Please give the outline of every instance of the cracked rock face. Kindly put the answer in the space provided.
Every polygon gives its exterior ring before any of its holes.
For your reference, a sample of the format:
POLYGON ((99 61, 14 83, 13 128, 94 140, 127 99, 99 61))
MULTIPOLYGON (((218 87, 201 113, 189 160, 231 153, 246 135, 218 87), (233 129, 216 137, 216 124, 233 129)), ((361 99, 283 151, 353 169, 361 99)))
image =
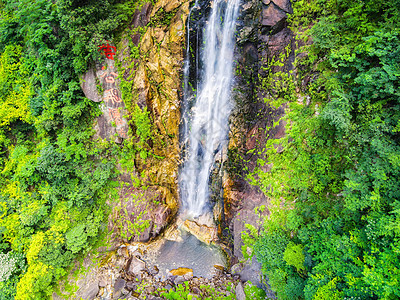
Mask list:
POLYGON ((264 0, 262 1, 264 5, 270 5, 271 1, 273 3, 279 8, 287 13, 291 14, 293 11, 290 0, 264 0))
POLYGON ((270 4, 265 8, 263 8, 262 13, 262 25, 265 26, 273 27, 278 25, 283 22, 287 19, 287 15, 285 12, 272 2, 270 2, 270 4))

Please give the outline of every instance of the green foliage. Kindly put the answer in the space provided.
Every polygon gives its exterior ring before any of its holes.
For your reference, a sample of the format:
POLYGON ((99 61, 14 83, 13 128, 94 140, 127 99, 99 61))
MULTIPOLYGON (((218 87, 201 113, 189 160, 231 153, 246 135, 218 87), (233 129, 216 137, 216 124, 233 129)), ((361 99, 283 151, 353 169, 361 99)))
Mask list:
POLYGON ((294 266, 298 272, 304 270, 305 270, 304 264, 305 258, 303 251, 304 251, 304 246, 300 244, 294 244, 293 242, 289 242, 285 250, 283 258, 286 263, 291 266, 294 266))
POLYGON ((157 12, 151 19, 149 25, 150 26, 156 27, 159 26, 159 27, 164 26, 169 26, 173 17, 175 16, 178 9, 177 8, 169 12, 167 12, 163 9, 165 8, 160 8, 157 12))
POLYGON ((71 229, 66 233, 66 241, 68 249, 71 250, 72 253, 76 253, 85 248, 86 248, 87 244, 87 235, 85 231, 85 224, 78 224, 78 225, 71 229))
POLYGON ((106 217, 105 200, 109 199, 115 162, 109 155, 115 149, 114 145, 93 142, 93 122, 99 111, 97 104, 84 97, 79 81, 79 76, 101 57, 98 46, 113 36, 129 18, 137 4, 132 5, 133 1, 85 1, 65 0, 49 1, 37 0, 31 1, 19 0, 15 1, 2 1, 0 16, 0 233, 0 256, 19 252, 20 261, 12 268, 8 268, 7 280, 0 282, 0 299, 48 299, 52 293, 54 285, 67 274, 73 260, 90 250, 98 239, 106 217))
MULTIPOLYGON (((400 266, 398 246, 399 234, 397 223, 399 219, 399 165, 400 149, 398 132, 400 115, 400 82, 399 1, 348 1, 312 0, 294 2, 294 13, 289 20, 298 37, 308 43, 300 49, 296 62, 297 74, 281 78, 279 74, 269 74, 260 81, 266 91, 268 101, 275 104, 287 103, 286 118, 286 136, 279 141, 271 140, 266 145, 267 161, 274 166, 270 172, 264 173, 261 168, 266 161, 259 161, 260 167, 248 178, 255 184, 259 185, 271 200, 271 218, 264 223, 265 231, 257 239, 254 250, 279 299, 341 299, 345 298, 374 299, 394 299, 400 297, 398 282, 400 266), (284 81, 280 86, 287 87, 296 86, 297 93, 292 88, 284 90, 292 95, 283 95, 279 88, 274 92, 274 81, 276 77, 284 81), (274 146, 278 142, 285 150, 278 154, 274 146), (311 81, 306 87, 303 83, 305 79, 311 81)), ((268 69, 278 62, 270 62, 268 69)))
POLYGON ((266 270, 273 268, 283 268, 285 265, 284 257, 284 253, 288 243, 288 238, 284 232, 276 230, 272 232, 263 234, 258 238, 254 248, 256 252, 257 260, 263 263, 263 268, 266 270))
POLYGON ((165 299, 184 300, 193 300, 197 299, 214 300, 221 300, 236 299, 233 285, 228 285, 225 287, 220 287, 224 290, 220 290, 208 285, 201 285, 200 288, 201 293, 198 295, 192 294, 188 282, 184 282, 183 284, 179 284, 173 289, 168 290, 164 289, 155 292, 154 294, 161 297, 165 299))
POLYGON ((244 290, 246 297, 246 299, 255 299, 253 300, 260 299, 267 299, 265 291, 259 288, 255 285, 254 285, 249 281, 247 281, 245 287, 244 285, 244 290))

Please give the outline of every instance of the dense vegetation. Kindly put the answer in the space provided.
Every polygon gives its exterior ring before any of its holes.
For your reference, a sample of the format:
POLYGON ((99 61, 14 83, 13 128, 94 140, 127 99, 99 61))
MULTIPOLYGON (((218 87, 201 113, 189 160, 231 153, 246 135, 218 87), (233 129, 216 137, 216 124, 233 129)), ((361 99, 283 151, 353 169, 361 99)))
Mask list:
POLYGON ((279 299, 398 299, 400 295, 400 53, 400 1, 369 0, 361 1, 337 0, 302 0, 294 2, 294 12, 289 21, 299 40, 305 42, 298 52, 296 62, 297 74, 291 73, 271 74, 260 81, 269 92, 269 100, 278 105, 288 101, 286 112, 287 135, 279 141, 284 149, 283 153, 275 151, 277 140, 270 140, 265 150, 268 154, 268 161, 259 160, 259 164, 272 163, 272 171, 264 174, 259 167, 250 178, 254 184, 259 184, 274 204, 271 216, 265 223, 264 231, 256 237, 253 249, 279 299))
MULTIPOLYGON (((270 93, 269 101, 277 105, 287 102, 287 136, 280 141, 285 151, 277 153, 272 139, 266 146, 268 161, 259 160, 259 164, 273 163, 271 172, 265 173, 259 168, 248 178, 263 189, 273 203, 271 218, 265 221, 265 229, 255 240, 253 249, 279 299, 396 299, 400 297, 400 83, 400 0, 367 0, 363 1, 337 0, 302 0, 294 2, 294 12, 289 21, 299 39, 307 43, 301 48, 296 62, 297 74, 271 74, 260 82, 270 93)), ((113 189, 116 145, 93 140, 93 120, 100 113, 97 104, 85 98, 80 88, 79 77, 93 62, 99 59, 98 45, 112 38, 136 6, 129 1, 25 0, 2 0, 0 6, 0 299, 47 299, 53 291, 53 286, 68 272, 72 262, 92 249, 102 231, 107 212, 104 204, 113 189)), ((143 140, 148 137, 148 126, 137 126, 143 140)), ((140 151, 140 157, 147 158, 147 152, 140 151)))
POLYGON ((95 103, 84 97, 79 82, 79 76, 95 61, 101 58, 97 46, 113 38, 112 34, 125 22, 135 6, 127 1, 91 1, 63 0, 50 1, 38 0, 2 0, 0 4, 0 170, 0 299, 47 299, 52 292, 53 286, 67 272, 73 260, 91 249, 101 233, 107 212, 104 203, 111 193, 115 162, 111 152, 116 147, 110 143, 93 141, 93 121, 100 111, 95 103))

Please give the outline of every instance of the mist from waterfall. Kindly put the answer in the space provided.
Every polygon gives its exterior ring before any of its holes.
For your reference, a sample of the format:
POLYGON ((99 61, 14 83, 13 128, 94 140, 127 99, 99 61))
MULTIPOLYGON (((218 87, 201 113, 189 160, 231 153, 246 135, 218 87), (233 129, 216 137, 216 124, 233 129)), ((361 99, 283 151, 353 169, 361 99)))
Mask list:
MULTIPOLYGON (((232 108, 231 97, 231 92, 233 73, 233 59, 235 44, 235 38, 236 20, 238 15, 240 0, 216 0, 211 3, 211 10, 205 27, 199 28, 196 34, 201 36, 195 39, 197 54, 195 59, 190 59, 190 25, 190 14, 188 25, 188 34, 187 57, 184 69, 184 103, 183 114, 184 124, 182 130, 183 142, 185 146, 184 157, 184 163, 179 176, 179 183, 182 208, 186 214, 195 218, 205 212, 209 198, 209 180, 216 154, 220 152, 228 143, 228 119, 232 108), (190 70, 195 70, 196 81, 190 82, 190 70)), ((197 0, 190 13, 200 8, 197 0)))

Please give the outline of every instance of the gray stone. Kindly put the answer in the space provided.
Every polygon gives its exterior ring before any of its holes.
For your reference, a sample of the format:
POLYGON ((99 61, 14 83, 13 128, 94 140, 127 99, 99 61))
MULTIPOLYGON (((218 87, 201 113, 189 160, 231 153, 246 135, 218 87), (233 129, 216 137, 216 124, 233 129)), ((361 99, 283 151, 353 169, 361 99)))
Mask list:
POLYGON ((159 268, 158 270, 157 266, 153 266, 150 271, 151 275, 155 276, 156 275, 159 273, 159 268))
POLYGON ((170 218, 172 212, 170 208, 168 206, 164 205, 159 205, 154 212, 153 216, 154 220, 154 228, 153 230, 155 235, 158 235, 163 228, 167 225, 170 218))
POLYGON ((264 287, 263 286, 261 279, 261 264, 257 261, 255 256, 253 256, 251 260, 250 260, 245 263, 244 264, 243 268, 239 273, 241 281, 245 282, 249 281, 260 288, 264 287))
POLYGON ((141 271, 145 270, 146 266, 145 262, 140 259, 136 257, 132 257, 131 262, 130 260, 129 266, 127 270, 128 273, 134 275, 138 275, 142 272, 141 271))
POLYGON ((243 263, 238 263, 232 266, 230 272, 231 270, 231 273, 235 275, 235 274, 239 274, 243 269, 244 265, 243 267, 243 263))
POLYGON ((129 293, 129 291, 125 288, 124 287, 121 291, 122 295, 128 295, 129 293))
POLYGON ((135 290, 136 290, 137 286, 138 285, 134 282, 131 281, 127 282, 126 287, 126 289, 130 291, 135 290))
POLYGON ((246 300, 246 296, 244 290, 242 282, 239 282, 237 285, 235 290, 236 294, 236 299, 239 300, 246 300))
POLYGON ((92 282, 87 286, 85 287, 80 291, 79 296, 84 300, 90 300, 94 299, 99 291, 99 289, 98 282, 92 282))
POLYGON ((82 76, 81 83, 81 87, 86 97, 91 100, 95 102, 99 102, 102 100, 98 93, 96 83, 96 77, 95 73, 93 69, 89 69, 89 71, 82 76))
POLYGON ((202 294, 201 293, 201 291, 198 287, 194 286, 192 288, 193 293, 197 294, 198 295, 202 294))
POLYGON ((127 259, 129 259, 129 252, 126 246, 124 246, 120 247, 117 251, 118 255, 122 256, 127 259))
POLYGON ((174 282, 176 285, 181 284, 187 280, 183 277, 185 276, 177 276, 174 278, 174 282))
POLYGON ((255 213, 250 210, 242 209, 238 211, 238 212, 234 218, 233 225, 234 231, 233 229, 234 239, 234 255, 239 258, 243 258, 242 249, 243 244, 244 246, 241 236, 243 231, 246 230, 245 225, 248 222, 254 218, 255 214, 255 213))
POLYGON ((152 235, 151 235, 153 228, 154 224, 153 221, 150 221, 149 224, 149 226, 143 230, 139 236, 137 236, 135 240, 139 242, 148 242, 150 239, 152 235))
POLYGON ((153 286, 147 286, 146 288, 145 286, 145 291, 149 294, 151 294, 155 292, 156 290, 157 289, 153 286))
POLYGON ((105 287, 107 284, 105 280, 106 279, 100 279, 98 284, 100 288, 101 287, 105 287))
POLYGON ((114 292, 120 291, 121 289, 125 287, 126 283, 126 279, 125 281, 124 279, 120 277, 118 278, 117 278, 114 284, 114 292))

